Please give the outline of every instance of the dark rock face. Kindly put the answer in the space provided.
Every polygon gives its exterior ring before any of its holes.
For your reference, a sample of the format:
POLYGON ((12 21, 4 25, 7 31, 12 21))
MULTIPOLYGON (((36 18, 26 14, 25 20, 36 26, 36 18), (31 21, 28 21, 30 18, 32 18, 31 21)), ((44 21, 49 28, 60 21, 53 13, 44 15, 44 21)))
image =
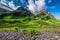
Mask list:
POLYGON ((25 35, 19 32, 12 32, 4 31, 0 31, 0 40, 32 40, 30 39, 32 38, 27 35, 25 35))
POLYGON ((24 7, 20 7, 15 10, 28 10, 24 8, 22 8, 24 7))
POLYGON ((32 40, 60 40, 60 34, 47 32, 41 32, 39 35, 35 36, 32 37, 32 40))
POLYGON ((12 11, 12 14, 15 16, 29 16, 33 15, 30 11, 21 7, 20 7, 14 11, 12 11))
POLYGON ((30 35, 23 34, 20 32, 16 32, 4 31, 0 31, 0 40, 60 40, 60 34, 56 33, 47 32, 43 32, 37 33, 39 34, 32 37, 28 36, 30 35))

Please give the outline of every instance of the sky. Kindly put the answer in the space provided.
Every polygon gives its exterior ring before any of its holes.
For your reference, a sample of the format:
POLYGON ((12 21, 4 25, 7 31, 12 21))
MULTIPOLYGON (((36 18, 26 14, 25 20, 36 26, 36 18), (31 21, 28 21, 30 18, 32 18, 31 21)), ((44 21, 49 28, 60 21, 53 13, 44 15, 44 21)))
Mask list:
POLYGON ((0 8, 3 8, 7 10, 11 11, 15 10, 20 7, 24 7, 26 9, 30 10, 32 12, 40 12, 38 11, 45 9, 49 11, 47 12, 50 12, 55 18, 60 19, 60 0, 0 0, 0 8))
POLYGON ((46 0, 46 1, 47 10, 54 16, 56 17, 54 18, 60 19, 60 0, 48 0, 50 1, 46 0))

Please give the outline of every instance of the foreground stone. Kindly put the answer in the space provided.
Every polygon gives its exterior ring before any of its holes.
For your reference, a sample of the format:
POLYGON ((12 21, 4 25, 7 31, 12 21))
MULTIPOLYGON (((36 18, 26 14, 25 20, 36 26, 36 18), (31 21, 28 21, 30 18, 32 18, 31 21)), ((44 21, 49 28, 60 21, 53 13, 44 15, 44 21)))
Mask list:
POLYGON ((10 31, 0 31, 0 40, 60 40, 60 34, 56 33, 46 32, 40 32, 35 35, 31 37, 29 35, 25 34, 21 33, 23 32, 10 31))
POLYGON ((40 32, 40 34, 32 37, 32 40, 60 40, 60 34, 56 33, 46 32, 40 32))
POLYGON ((32 38, 27 35, 22 34, 24 33, 18 32, 14 32, 4 31, 0 31, 0 40, 32 40, 30 39, 32 38))

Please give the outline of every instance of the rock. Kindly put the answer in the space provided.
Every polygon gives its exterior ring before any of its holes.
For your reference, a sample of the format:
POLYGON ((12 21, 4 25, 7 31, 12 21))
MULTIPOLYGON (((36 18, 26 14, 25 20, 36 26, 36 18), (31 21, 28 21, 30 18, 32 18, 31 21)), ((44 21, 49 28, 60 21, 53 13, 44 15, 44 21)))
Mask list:
POLYGON ((36 36, 34 36, 33 35, 32 40, 60 40, 60 36, 56 36, 59 34, 55 33, 47 32, 42 32, 42 33, 36 36))
MULTIPOLYGON (((0 40, 60 40, 60 34, 56 33, 46 32, 41 32, 39 33, 38 31, 38 35, 35 35, 31 37, 29 35, 23 34, 19 31, 19 32, 14 31, 16 32, 12 31, 11 32, 9 31, 0 31, 0 40)), ((22 32, 23 32, 23 31, 22 30, 22 32)))

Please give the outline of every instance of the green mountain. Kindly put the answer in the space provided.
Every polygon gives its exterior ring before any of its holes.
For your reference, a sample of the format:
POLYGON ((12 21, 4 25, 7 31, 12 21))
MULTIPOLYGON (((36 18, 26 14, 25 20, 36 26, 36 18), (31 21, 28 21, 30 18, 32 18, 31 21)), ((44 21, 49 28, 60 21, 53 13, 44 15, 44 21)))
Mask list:
POLYGON ((18 8, 17 10, 10 12, 3 12, 5 13, 1 12, 0 15, 0 28, 16 28, 17 27, 22 29, 29 28, 34 28, 32 29, 37 28, 39 28, 43 26, 44 27, 49 27, 56 26, 60 26, 60 22, 59 21, 58 22, 56 18, 47 11, 45 10, 41 10, 40 12, 32 13, 26 9, 22 8, 18 8))

